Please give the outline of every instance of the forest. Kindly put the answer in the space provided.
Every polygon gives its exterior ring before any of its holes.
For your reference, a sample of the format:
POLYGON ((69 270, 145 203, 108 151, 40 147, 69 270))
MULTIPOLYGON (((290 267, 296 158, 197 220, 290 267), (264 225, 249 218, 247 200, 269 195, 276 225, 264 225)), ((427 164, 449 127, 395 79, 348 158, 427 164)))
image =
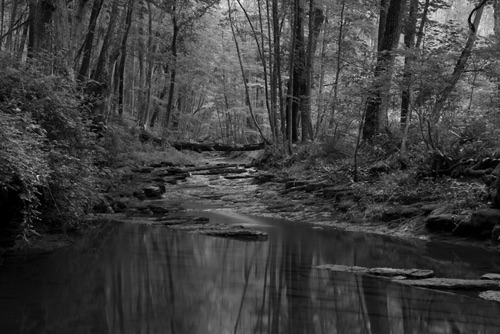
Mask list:
POLYGON ((426 197, 448 204, 447 210, 438 212, 427 226, 452 231, 463 225, 462 234, 478 233, 473 217, 490 225, 489 234, 500 219, 500 133, 500 1, 424 0, 0 0, 0 208, 2 234, 0 244, 11 245, 15 238, 27 241, 42 231, 75 231, 85 226, 105 194, 122 175, 117 171, 125 165, 155 162, 156 157, 174 156, 180 148, 235 150, 264 148, 256 161, 263 168, 301 180, 300 187, 321 184, 350 186, 341 199, 335 194, 332 206, 351 220, 424 221, 420 213, 410 214, 406 205, 426 197))

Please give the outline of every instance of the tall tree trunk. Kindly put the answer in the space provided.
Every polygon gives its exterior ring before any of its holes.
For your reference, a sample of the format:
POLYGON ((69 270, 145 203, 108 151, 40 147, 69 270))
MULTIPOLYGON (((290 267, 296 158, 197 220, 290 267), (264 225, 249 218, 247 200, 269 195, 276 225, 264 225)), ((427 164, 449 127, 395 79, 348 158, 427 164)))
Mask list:
POLYGON ((1 0, 1 10, 0 33, 0 50, 2 50, 3 44, 4 31, 5 15, 5 0, 1 0))
MULTIPOLYGON (((263 24, 263 18, 261 5, 261 1, 259 0, 257 2, 258 4, 259 20, 261 39, 261 57, 263 66, 264 74, 265 98, 265 102, 266 108, 268 112, 269 122, 271 130, 273 142, 276 142, 276 133, 275 114, 269 103, 270 97, 268 78, 268 72, 265 54, 265 43, 264 38, 265 34, 263 24)), ((269 52, 270 53, 273 51, 269 50, 269 52)), ((272 66, 270 62, 270 67, 272 66)))
POLYGON ((148 41, 147 45, 148 55, 148 67, 146 79, 146 97, 145 101, 144 114, 142 118, 142 124, 140 125, 147 124, 149 117, 151 108, 152 90, 153 86, 152 82, 153 74, 155 66, 153 58, 157 48, 157 44, 153 45, 153 12, 150 1, 147 3, 148 13, 148 41))
POLYGON ((72 18, 71 38, 71 46, 69 51, 70 53, 70 58, 73 62, 73 69, 76 73, 79 56, 77 56, 78 43, 80 43, 80 40, 83 33, 85 16, 86 12, 86 7, 89 0, 78 0, 75 12, 72 18))
POLYGON ((388 8, 391 1, 392 0, 380 0, 379 16, 378 37, 377 42, 377 51, 379 52, 383 51, 382 46, 382 40, 383 42, 386 27, 388 12, 388 8))
POLYGON ((338 96, 339 94, 339 88, 340 78, 342 70, 343 64, 343 47, 345 38, 344 35, 344 28, 347 23, 345 19, 346 1, 347 0, 343 0, 341 10, 340 24, 338 37, 337 54, 336 65, 337 65, 335 73, 335 79, 333 89, 333 103, 331 113, 332 121, 336 114, 339 102, 338 96))
POLYGON ((374 79, 370 93, 367 99, 367 106, 365 112, 365 119, 363 129, 363 138, 367 141, 372 141, 380 129, 380 109, 382 104, 383 92, 387 90, 390 84, 390 74, 394 58, 391 52, 394 48, 399 39, 401 28, 403 10, 406 0, 391 0, 388 9, 383 38, 379 43, 381 50, 378 55, 377 62, 374 74, 374 79))
MULTIPOLYGON (((494 8, 494 34, 496 41, 497 45, 500 44, 500 1, 496 0, 493 4, 494 8)), ((497 78, 497 94, 496 92, 499 108, 500 106, 500 78, 497 78)))
MULTIPOLYGON (((23 57, 26 46, 29 36, 29 34, 30 24, 25 24, 23 28, 21 36, 20 36, 18 45, 13 45, 9 48, 12 52, 10 53, 15 54, 15 55, 17 59, 22 59, 23 57)), ((30 14, 29 13, 28 16, 28 20, 30 16, 30 14)))
POLYGON ((124 88, 125 78, 124 78, 126 58, 127 54, 127 42, 129 34, 130 29, 132 24, 132 17, 134 6, 134 0, 129 0, 127 4, 127 9, 125 23, 125 30, 122 38, 121 45, 121 55, 118 67, 118 72, 117 74, 119 82, 118 83, 118 114, 122 117, 124 110, 124 94, 125 96, 124 88))
POLYGON ((79 81, 85 81, 89 74, 90 65, 93 47, 94 37, 98 19, 104 0, 95 0, 92 9, 90 19, 89 26, 86 37, 84 43, 82 47, 83 52, 82 61, 79 72, 77 77, 79 81))
POLYGON ((274 137, 274 126, 270 109, 269 102, 268 82, 267 77, 267 67, 266 58, 264 52, 265 45, 264 42, 264 34, 262 20, 262 15, 260 5, 260 0, 258 0, 258 6, 260 30, 259 34, 260 34, 261 39, 259 40, 257 32, 248 13, 245 8, 242 4, 240 0, 237 1, 245 16, 250 26, 254 38, 257 46, 257 49, 262 66, 264 75, 265 96, 266 104, 266 108, 268 112, 269 121, 271 130, 274 137))
MULTIPOLYGON (((406 123, 408 120, 409 110, 411 99, 411 83, 412 77, 411 66, 416 56, 408 54, 405 58, 405 64, 403 76, 403 87, 401 99, 401 107, 400 124, 402 131, 406 127, 406 123)), ((407 52, 413 52, 415 44, 416 31, 418 8, 418 0, 410 0, 410 6, 408 18, 405 24, 405 34, 404 41, 407 52)))
MULTIPOLYGON (((14 49, 12 41, 13 41, 13 31, 15 26, 17 11, 19 0, 14 0, 11 6, 11 11, 9 28, 6 43, 6 50, 14 51, 11 53, 15 54, 14 49)), ((25 30, 26 28, 28 25, 26 25, 25 30)))
MULTIPOLYGON (((325 37, 326 35, 326 29, 323 29, 322 36, 321 54, 319 64, 319 76, 318 95, 317 104, 318 114, 316 122, 315 131, 315 138, 320 138, 321 134, 322 125, 327 111, 327 109, 324 105, 324 101, 325 71, 324 72, 325 65, 327 42, 325 37)), ((341 12, 339 20, 340 22, 338 42, 337 53, 337 63, 336 78, 338 77, 340 80, 341 60, 341 52, 342 50, 341 43, 344 37, 343 31, 344 25, 345 0, 342 0, 341 12)), ((332 109, 332 117, 335 113, 335 109, 332 109)), ((334 108, 335 108, 336 104, 336 100, 334 97, 334 108)), ((328 16, 328 10, 325 14, 325 16, 328 16)), ((335 82, 334 85, 335 88, 335 82)))
POLYGON ((303 133, 302 140, 313 139, 314 137, 314 132, 312 126, 311 113, 312 115, 312 97, 311 99, 313 85, 314 61, 314 57, 317 47, 317 43, 325 17, 321 8, 316 5, 315 0, 310 0, 309 11, 309 32, 306 57, 306 91, 304 97, 304 104, 305 118, 303 115, 303 133), (304 130, 308 134, 304 137, 304 130))
POLYGON ((171 44, 171 48, 172 60, 170 66, 170 73, 169 92, 166 109, 166 113, 163 124, 165 131, 169 129, 168 128, 172 114, 172 110, 174 98, 176 82, 177 70, 177 46, 178 38, 180 27, 178 23, 177 12, 177 0, 173 0, 172 9, 172 19, 173 31, 171 44))
POLYGON ((284 106, 283 97, 283 87, 281 73, 281 34, 279 18, 278 5, 278 0, 272 0, 272 14, 273 34, 273 38, 274 60, 273 58, 274 76, 275 83, 277 86, 277 104, 279 101, 279 107, 281 123, 281 132, 283 138, 287 138, 286 125, 286 116, 284 106))
POLYGON ((118 1, 115 0, 113 1, 106 33, 102 42, 101 48, 94 71, 92 77, 93 80, 110 85, 109 78, 110 80, 109 56, 110 58, 109 51, 110 47, 113 36, 116 32, 116 26, 119 10, 118 5, 118 1))
POLYGON ((41 52, 50 52, 50 47, 51 37, 50 24, 52 20, 52 16, 57 7, 55 0, 41 0, 37 2, 36 0, 30 0, 29 4, 30 18, 29 40, 28 45, 28 58, 34 58, 39 56, 41 52))
POLYGON ((280 138, 280 131, 278 125, 278 112, 279 108, 278 103, 278 95, 277 78, 275 58, 275 51, 273 43, 273 22, 271 16, 271 6, 269 0, 266 0, 266 8, 267 30, 268 36, 267 34, 268 51, 269 49, 268 55, 269 69, 270 93, 272 120, 274 127, 273 139, 276 143, 280 138))
POLYGON ((242 58, 241 53, 237 39, 237 36, 235 31, 234 24, 231 12, 231 7, 230 0, 227 0, 228 8, 229 21, 237 53, 243 82, 244 84, 246 100, 248 101, 248 105, 251 118, 261 137, 266 144, 269 144, 269 141, 265 137, 255 117, 250 99, 249 89, 242 58))
MULTIPOLYGON (((295 74, 294 67, 295 69, 296 47, 296 41, 297 43, 296 33, 297 29, 291 28, 291 36, 289 58, 289 69, 290 73, 288 81, 287 100, 286 132, 286 135, 288 152, 290 155, 293 153, 294 131, 294 121, 293 108, 295 92, 293 83, 295 74)), ((294 0, 292 9, 290 12, 290 22, 292 22, 291 27, 297 27, 297 19, 296 14, 297 0, 294 0)))
POLYGON ((292 44, 295 48, 290 51, 294 54, 290 69, 293 75, 290 76, 288 87, 289 91, 288 94, 290 98, 292 118, 291 123, 287 123, 287 126, 291 127, 291 138, 292 142, 298 142, 298 131, 299 117, 301 117, 302 131, 302 140, 313 139, 309 137, 310 116, 304 108, 304 98, 307 91, 306 56, 303 21, 304 11, 302 0, 294 0, 292 13, 294 22, 292 26, 293 34, 292 44))
POLYGON ((112 62, 109 50, 111 46, 113 36, 116 32, 117 19, 119 12, 118 1, 113 1, 111 9, 110 16, 106 33, 104 37, 98 59, 94 70, 92 74, 92 79, 98 83, 99 90, 93 93, 100 97, 99 108, 95 110, 96 114, 98 112, 107 118, 109 112, 112 89, 112 82, 111 73, 112 69, 110 67, 112 62))

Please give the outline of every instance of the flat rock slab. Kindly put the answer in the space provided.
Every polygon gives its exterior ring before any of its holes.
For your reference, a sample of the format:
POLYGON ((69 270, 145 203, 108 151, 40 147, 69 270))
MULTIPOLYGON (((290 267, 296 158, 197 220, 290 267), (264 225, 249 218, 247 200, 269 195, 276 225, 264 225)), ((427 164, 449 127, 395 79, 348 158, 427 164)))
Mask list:
POLYGON ((268 234, 264 232, 260 231, 247 229, 239 225, 229 225, 213 223, 209 223, 209 219, 205 217, 170 217, 168 218, 162 218, 159 223, 169 228, 179 230, 187 231, 192 233, 239 240, 246 241, 266 241, 268 238, 268 234))
POLYGON ((495 280, 500 281, 500 274, 494 273, 488 273, 481 276, 482 281, 483 280, 495 280))
POLYGON ((403 279, 410 278, 414 280, 429 278, 434 276, 434 272, 432 270, 412 269, 405 269, 383 268, 370 268, 355 266, 333 265, 329 264, 327 265, 322 265, 317 267, 320 269, 341 272, 345 272, 359 274, 364 274, 368 275, 385 277, 403 279))
POLYGON ((245 228, 241 226, 231 226, 215 224, 209 224, 200 229, 194 230, 191 232, 205 235, 212 236, 227 238, 245 241, 267 241, 268 237, 267 233, 260 231, 250 230, 245 228))
POLYGON ((415 280, 405 280, 397 281, 401 284, 409 285, 415 287, 419 287, 432 289, 445 290, 477 291, 486 291, 491 290, 496 291, 500 291, 500 282, 493 280, 471 280, 463 279, 441 278, 427 278, 429 279, 415 280))
POLYGON ((500 302, 500 291, 495 291, 487 290, 489 291, 484 291, 479 293, 479 297, 483 299, 493 301, 500 302))

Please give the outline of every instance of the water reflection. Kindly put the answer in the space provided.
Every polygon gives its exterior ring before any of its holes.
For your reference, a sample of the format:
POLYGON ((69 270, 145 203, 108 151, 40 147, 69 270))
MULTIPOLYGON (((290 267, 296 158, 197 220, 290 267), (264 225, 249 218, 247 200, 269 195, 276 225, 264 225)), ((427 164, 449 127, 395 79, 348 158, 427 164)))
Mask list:
MULTIPOLYGON (((267 228, 270 235, 269 242, 255 243, 200 236, 144 225, 113 225, 77 247, 16 267, 6 264, 0 267, 0 332, 7 333, 298 333, 500 333, 500 307, 496 304, 473 298, 410 288, 371 278, 317 270, 313 268, 316 264, 331 263, 367 266, 426 267, 457 276, 477 275, 477 270, 463 262, 459 270, 455 264, 426 256, 428 244, 411 243, 368 235, 315 230, 301 226, 280 227, 271 225, 267 228)), ((234 216, 212 214, 212 219, 229 220, 234 216)))

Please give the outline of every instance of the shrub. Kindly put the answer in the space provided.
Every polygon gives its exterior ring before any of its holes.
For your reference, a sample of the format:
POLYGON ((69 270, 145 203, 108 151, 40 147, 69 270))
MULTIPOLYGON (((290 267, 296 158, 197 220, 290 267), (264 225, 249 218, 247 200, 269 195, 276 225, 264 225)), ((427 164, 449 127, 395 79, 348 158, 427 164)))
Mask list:
POLYGON ((22 202, 22 217, 19 227, 27 232, 35 221, 40 220, 56 228, 75 228, 91 207, 95 196, 98 171, 95 164, 96 148, 95 137, 86 127, 79 108, 80 102, 78 98, 76 84, 61 76, 47 75, 33 67, 24 67, 12 63, 0 56, 0 188, 5 191, 15 192, 22 202))

